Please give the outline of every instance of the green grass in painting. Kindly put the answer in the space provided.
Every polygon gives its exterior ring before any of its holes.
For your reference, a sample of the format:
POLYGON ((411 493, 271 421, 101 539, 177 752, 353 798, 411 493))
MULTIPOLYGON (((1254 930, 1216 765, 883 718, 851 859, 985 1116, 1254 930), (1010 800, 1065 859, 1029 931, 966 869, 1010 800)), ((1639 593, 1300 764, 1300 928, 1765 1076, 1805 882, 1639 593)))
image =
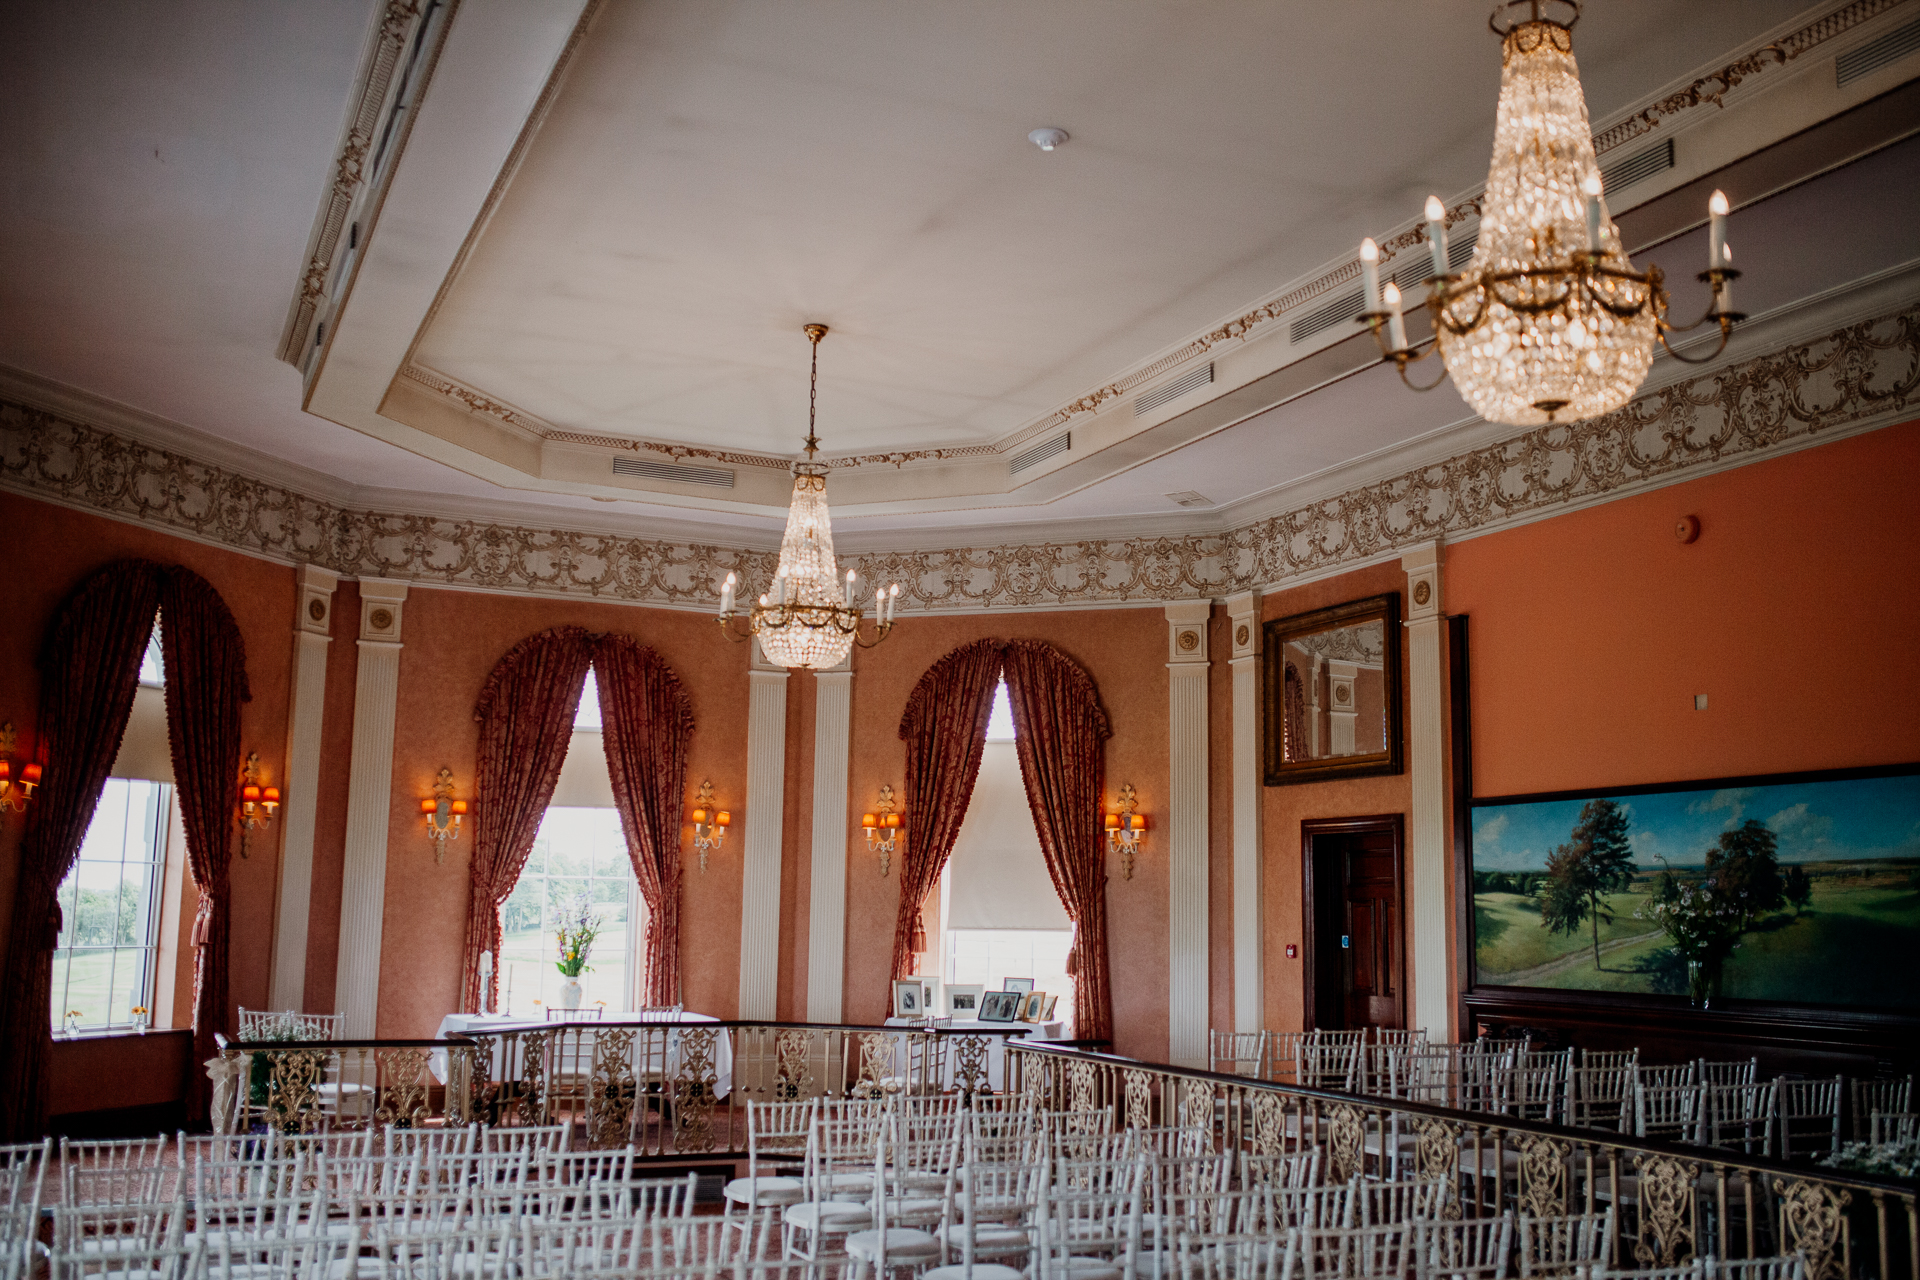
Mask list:
MULTIPOLYGON (((1722 996, 1731 998, 1858 1006, 1915 1007, 1920 990, 1903 960, 1920 949, 1920 894, 1909 877, 1911 864, 1808 864, 1815 877, 1812 901, 1799 916, 1789 909, 1768 914, 1745 935, 1723 970, 1722 996)), ((1481 893, 1475 898, 1478 981, 1489 984, 1651 994, 1686 995, 1686 969, 1667 944, 1666 936, 1631 914, 1646 897, 1639 892, 1612 896, 1615 922, 1601 926, 1602 963, 1595 968, 1590 933, 1549 935, 1533 899, 1511 893, 1481 893)))

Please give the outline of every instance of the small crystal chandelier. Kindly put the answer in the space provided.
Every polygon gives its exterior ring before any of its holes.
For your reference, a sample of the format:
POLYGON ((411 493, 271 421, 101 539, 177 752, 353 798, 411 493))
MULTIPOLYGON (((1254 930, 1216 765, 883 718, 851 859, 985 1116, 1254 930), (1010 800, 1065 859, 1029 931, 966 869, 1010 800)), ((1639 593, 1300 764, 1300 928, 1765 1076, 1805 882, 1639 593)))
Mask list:
POLYGON ((899 591, 897 583, 876 596, 876 628, 870 641, 858 635, 863 611, 854 605, 856 572, 848 570, 842 587, 834 554, 826 489, 827 466, 813 461, 819 445, 816 432, 818 345, 829 329, 819 323, 803 326, 813 348, 806 461, 795 465, 793 489, 773 592, 761 595, 749 614, 750 630, 744 633, 735 626, 737 577, 730 572, 722 586, 719 622, 725 635, 740 642, 757 636, 768 661, 790 668, 828 669, 843 661, 855 643, 871 648, 890 632, 899 591))
POLYGON ((1493 150, 1477 242, 1464 272, 1449 272, 1444 208, 1435 197, 1426 201, 1426 232, 1434 273, 1427 281, 1436 344, 1416 354, 1407 340, 1398 286, 1379 284, 1379 251, 1370 238, 1360 248, 1367 311, 1360 317, 1401 372, 1436 349, 1461 396, 1487 421, 1524 426, 1594 417, 1627 403, 1648 374, 1655 340, 1686 363, 1705 363, 1724 351, 1733 323, 1745 317, 1731 309, 1731 255, 1725 244, 1726 197, 1716 190, 1711 201, 1708 282, 1714 296, 1703 319, 1683 328, 1668 324, 1664 276, 1658 266, 1635 272, 1606 211, 1584 98, 1571 45, 1571 29, 1580 16, 1580 0, 1508 0, 1495 9, 1489 24, 1503 39, 1503 70, 1493 150), (1715 350, 1695 360, 1677 355, 1666 334, 1694 328, 1716 320, 1722 336, 1715 350), (1542 10, 1556 6, 1568 11, 1564 22, 1544 18, 1542 10), (1513 12, 1524 7, 1531 16, 1517 21, 1513 12))

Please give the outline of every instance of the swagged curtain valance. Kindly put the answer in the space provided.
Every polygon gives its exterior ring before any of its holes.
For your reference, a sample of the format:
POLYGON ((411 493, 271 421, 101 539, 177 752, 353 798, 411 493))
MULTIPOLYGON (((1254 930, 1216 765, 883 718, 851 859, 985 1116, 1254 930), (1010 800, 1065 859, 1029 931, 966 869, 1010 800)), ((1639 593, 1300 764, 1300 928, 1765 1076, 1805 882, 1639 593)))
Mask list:
POLYGON ((559 779, 588 668, 595 669, 612 790, 634 872, 648 909, 646 944, 646 1003, 677 1004, 681 979, 679 933, 681 881, 679 829, 692 720, 691 704, 676 675, 653 649, 623 635, 590 633, 576 626, 542 631, 520 642, 496 664, 475 706, 480 738, 476 774, 477 799, 462 983, 462 1008, 479 1007, 479 955, 489 951, 498 960, 502 931, 500 910, 520 877, 559 779))
MULTIPOLYGON (((127 559, 108 565, 83 581, 63 605, 40 652, 36 758, 45 771, 23 838, 7 956, 6 989, 0 1000, 0 1038, 9 1048, 0 1058, 0 1138, 16 1142, 44 1133, 47 1119, 52 959, 62 927, 57 891, 77 857, 126 729, 142 659, 157 612, 160 622, 170 752, 191 874, 198 891, 193 1028, 196 1059, 214 1056, 216 1034, 230 1025, 230 868, 233 819, 239 798, 240 704, 250 700, 242 636, 219 592, 190 569, 127 559)), ((210 1083, 196 1071, 187 1101, 189 1125, 205 1121, 210 1083)))
POLYGON ((1079 1038, 1109 1039, 1112 1029, 1101 812, 1104 742, 1112 733, 1092 680, 1078 664, 1046 642, 982 640, 956 649, 929 667, 910 695, 898 731, 906 746, 904 797, 911 835, 903 859, 891 975, 904 978, 911 970, 910 940, 922 904, 935 887, 955 845, 979 772, 995 686, 1003 676, 1008 686, 1023 781, 1049 876, 1075 929, 1067 967, 1075 979, 1075 1028, 1079 1038))

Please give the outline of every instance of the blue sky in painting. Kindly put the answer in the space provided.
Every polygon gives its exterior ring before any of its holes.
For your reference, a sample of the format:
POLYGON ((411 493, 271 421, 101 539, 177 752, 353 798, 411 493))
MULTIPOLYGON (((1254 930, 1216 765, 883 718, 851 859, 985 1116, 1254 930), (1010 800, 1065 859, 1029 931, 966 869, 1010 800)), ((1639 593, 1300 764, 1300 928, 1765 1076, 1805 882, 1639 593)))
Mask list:
MULTIPOLYGON (((1777 834, 1782 862, 1875 858, 1920 858, 1920 774, 1901 777, 1796 783, 1759 787, 1681 791, 1618 797, 1629 810, 1636 866, 1652 869, 1661 857, 1676 867, 1699 864, 1720 833, 1753 818, 1763 821, 1777 834)), ((1584 801, 1574 800, 1478 807, 1473 810, 1473 864, 1476 870, 1542 870, 1553 848, 1567 840, 1584 801)))

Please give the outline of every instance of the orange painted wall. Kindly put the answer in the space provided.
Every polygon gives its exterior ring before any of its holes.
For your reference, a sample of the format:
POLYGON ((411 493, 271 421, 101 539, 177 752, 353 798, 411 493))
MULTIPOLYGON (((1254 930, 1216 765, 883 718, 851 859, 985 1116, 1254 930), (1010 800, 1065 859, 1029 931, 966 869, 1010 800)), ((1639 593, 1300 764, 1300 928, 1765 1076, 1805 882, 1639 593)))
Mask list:
POLYGON ((1451 546, 1445 552, 1446 607, 1470 615, 1474 793, 1484 796, 1919 761, 1920 755, 1920 462, 1920 421, 1874 432, 1451 546), (1698 541, 1683 546, 1671 530, 1688 513, 1701 522, 1698 541), (1811 679, 1800 678, 1788 654, 1817 655, 1811 679), (1694 694, 1709 697, 1708 710, 1694 711, 1694 694))
MULTIPOLYGON (((378 1024, 380 1037, 428 1037, 458 1001, 459 959, 464 942, 471 836, 449 844, 444 862, 436 865, 417 808, 441 766, 450 767, 463 793, 473 784, 477 744, 473 707, 492 668, 515 643, 540 630, 567 624, 630 634, 657 649, 680 678, 693 704, 695 727, 689 753, 688 798, 705 777, 740 820, 744 812, 748 649, 720 641, 706 615, 605 603, 537 599, 415 586, 404 605, 378 1024)), ((692 1010, 730 1018, 736 1009, 741 887, 738 855, 723 852, 701 873, 690 840, 683 843, 682 954, 685 1004, 692 1010)))
MULTIPOLYGON (((15 532, 20 553, 10 558, 5 626, 0 628, 0 720, 15 724, 22 756, 34 750, 39 686, 35 660, 60 606, 85 577, 113 560, 138 558, 183 565, 204 577, 219 591, 236 620, 244 642, 252 700, 242 708, 242 751, 258 751, 268 781, 283 783, 293 647, 294 578, 290 568, 128 524, 0 492, 0 526, 15 532)), ((233 908, 231 996, 239 1006, 262 1007, 267 1001, 280 826, 276 824, 252 838, 249 859, 240 859, 236 836, 232 864, 233 908)), ((0 815, 0 955, 4 952, 18 870, 19 842, 27 817, 0 815)))
MULTIPOLYGON (((1266 1027, 1273 1030, 1304 1029, 1305 968, 1304 903, 1301 824, 1304 820, 1410 813, 1411 777, 1404 774, 1264 787, 1262 815, 1264 948, 1263 953, 1263 997, 1266 1027), (1285 946, 1298 943, 1300 958, 1286 959, 1285 946)), ((1389 593, 1400 595, 1402 618, 1406 612, 1406 574, 1396 560, 1263 596, 1260 616, 1268 621, 1389 593)), ((1412 1015, 1411 963, 1402 1008, 1412 1015)), ((1402 641, 1403 691, 1406 685, 1406 645, 1402 641)))
MULTIPOLYGON (((910 691, 930 664, 961 644, 984 638, 1047 640, 1083 666, 1097 686, 1114 733, 1107 745, 1105 776, 1109 796, 1123 781, 1135 784, 1143 811, 1165 818, 1168 776, 1167 626, 1162 608, 902 619, 884 644, 857 654, 853 682, 849 787, 847 951, 844 1013, 847 1022, 877 1022, 889 1011, 889 965, 900 891, 898 872, 883 879, 857 830, 860 812, 871 809, 882 783, 902 788, 905 751, 897 730, 910 691)), ((1117 1053, 1165 1060, 1168 988, 1166 862, 1150 840, 1130 882, 1112 875, 1107 886, 1117 1053)))

